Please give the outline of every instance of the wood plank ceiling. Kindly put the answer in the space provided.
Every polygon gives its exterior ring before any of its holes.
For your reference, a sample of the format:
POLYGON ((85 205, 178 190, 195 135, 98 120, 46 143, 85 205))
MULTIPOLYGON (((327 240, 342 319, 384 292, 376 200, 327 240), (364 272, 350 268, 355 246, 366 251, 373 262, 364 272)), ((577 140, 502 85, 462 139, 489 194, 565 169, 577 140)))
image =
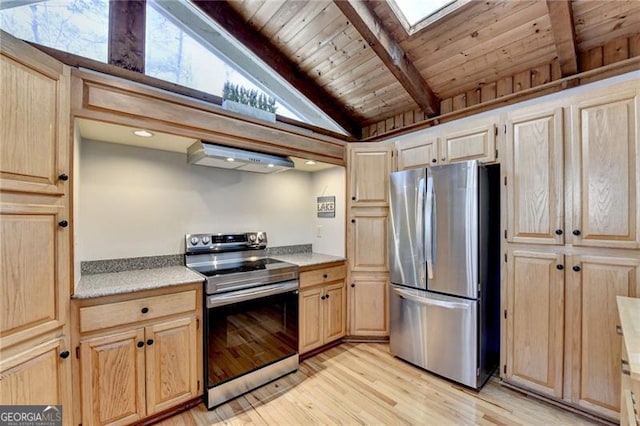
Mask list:
POLYGON ((448 15, 413 33, 407 31, 386 1, 338 0, 236 0, 224 2, 224 8, 215 10, 206 7, 206 1, 194 1, 207 14, 240 40, 253 40, 259 34, 262 47, 253 46, 253 50, 270 56, 276 70, 283 61, 290 65, 288 79, 298 76, 293 83, 315 103, 329 102, 346 117, 343 121, 360 125, 369 137, 369 127, 381 122, 408 124, 433 116, 487 101, 503 95, 640 55, 640 0, 599 1, 595 0, 457 0, 464 3, 448 15), (598 48, 604 58, 598 59, 598 48))

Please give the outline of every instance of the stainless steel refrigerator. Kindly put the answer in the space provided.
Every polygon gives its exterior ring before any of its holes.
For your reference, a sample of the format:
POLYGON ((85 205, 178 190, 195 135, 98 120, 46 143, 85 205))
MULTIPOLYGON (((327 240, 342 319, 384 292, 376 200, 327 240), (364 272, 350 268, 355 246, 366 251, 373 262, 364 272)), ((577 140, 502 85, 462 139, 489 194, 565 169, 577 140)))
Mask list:
POLYGON ((396 356, 427 370, 473 388, 481 388, 499 361, 499 251, 500 241, 499 218, 499 166, 484 166, 475 161, 470 161, 419 169, 395 172, 390 175, 390 235, 389 242, 390 264, 390 350, 396 356))

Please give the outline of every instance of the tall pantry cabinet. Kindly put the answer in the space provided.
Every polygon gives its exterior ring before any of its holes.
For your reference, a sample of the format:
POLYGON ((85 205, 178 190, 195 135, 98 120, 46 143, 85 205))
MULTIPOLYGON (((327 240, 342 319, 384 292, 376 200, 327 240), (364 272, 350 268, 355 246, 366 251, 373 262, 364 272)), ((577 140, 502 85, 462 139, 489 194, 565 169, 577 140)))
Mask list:
MULTIPOLYGON (((67 315, 71 282, 70 261, 70 193, 69 94, 70 72, 68 67, 3 32, 0 53, 1 92, 0 200, 0 405, 27 404, 70 406, 71 374, 67 315)), ((70 422, 71 416, 64 415, 65 424, 70 422)))
POLYGON ((392 170, 392 146, 384 143, 361 143, 348 145, 348 206, 347 247, 349 264, 348 287, 349 324, 347 334, 351 336, 370 337, 384 337, 389 335, 388 299, 388 283, 389 279, 387 242, 389 201, 388 197, 389 175, 392 170))
POLYGON ((616 295, 640 297, 640 239, 638 202, 639 198, 640 162, 638 155, 640 140, 638 125, 640 92, 636 81, 574 97, 554 105, 542 105, 509 113, 507 118, 505 188, 507 202, 505 263, 507 272, 503 343, 506 347, 502 370, 503 378, 509 383, 518 385, 608 418, 617 419, 620 405, 620 337, 616 332, 618 321, 616 295))

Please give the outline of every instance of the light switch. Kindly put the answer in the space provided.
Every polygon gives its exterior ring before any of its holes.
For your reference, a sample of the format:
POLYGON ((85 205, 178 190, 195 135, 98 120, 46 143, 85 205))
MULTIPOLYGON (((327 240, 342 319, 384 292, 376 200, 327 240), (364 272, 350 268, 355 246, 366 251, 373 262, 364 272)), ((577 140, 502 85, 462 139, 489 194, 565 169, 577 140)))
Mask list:
POLYGON ((317 225, 316 233, 316 237, 318 238, 322 238, 322 225, 317 225))

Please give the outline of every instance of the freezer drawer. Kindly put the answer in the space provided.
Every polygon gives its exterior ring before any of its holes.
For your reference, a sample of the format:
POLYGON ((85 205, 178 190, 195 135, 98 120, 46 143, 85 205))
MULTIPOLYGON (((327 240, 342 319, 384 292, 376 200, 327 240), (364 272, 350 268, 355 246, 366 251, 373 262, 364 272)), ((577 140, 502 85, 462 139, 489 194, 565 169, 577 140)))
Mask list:
POLYGON ((392 354, 427 370, 468 386, 475 388, 481 385, 478 374, 478 301, 450 297, 413 289, 390 286, 390 349, 392 354))

